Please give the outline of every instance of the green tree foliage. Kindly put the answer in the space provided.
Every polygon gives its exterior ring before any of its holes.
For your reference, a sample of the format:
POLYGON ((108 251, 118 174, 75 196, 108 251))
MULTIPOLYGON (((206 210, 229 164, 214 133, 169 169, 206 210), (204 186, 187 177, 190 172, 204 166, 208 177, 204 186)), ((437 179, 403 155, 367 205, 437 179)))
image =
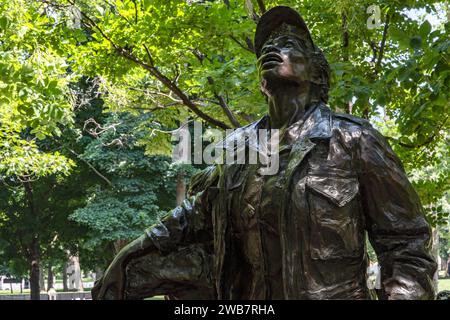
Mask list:
POLYGON ((114 241, 129 239, 174 204, 174 178, 182 168, 171 165, 168 158, 171 148, 169 131, 192 119, 202 120, 206 126, 224 129, 244 125, 261 117, 266 111, 265 99, 260 92, 253 45, 253 36, 258 18, 265 10, 280 4, 289 5, 299 10, 309 26, 316 44, 324 51, 331 68, 330 108, 369 118, 389 139, 420 195, 432 224, 444 224, 448 221, 449 159, 449 26, 445 3, 441 1, 321 0, 170 0, 11 0, 0 3, 0 197, 0 251, 3 257, 12 258, 14 250, 22 255, 7 268, 21 272, 22 265, 31 263, 25 253, 39 233, 43 258, 56 263, 68 250, 79 254, 87 265, 93 266, 107 259, 104 254, 114 241), (372 4, 380 7, 379 27, 368 28, 372 13, 366 11, 372 4), (27 244, 21 250, 21 236, 27 244))
POLYGON ((71 122, 71 108, 68 97, 67 85, 70 80, 70 75, 66 72, 67 67, 66 56, 61 56, 49 43, 49 33, 54 19, 40 11, 38 2, 15 0, 14 1, 0 3, 0 35, 2 40, 0 44, 0 86, 2 94, 0 98, 0 117, 3 131, 9 129, 8 134, 26 127, 31 129, 30 134, 42 140, 46 135, 54 133, 59 134, 58 123, 67 124, 71 122))
POLYGON ((88 246, 97 246, 107 242, 113 242, 119 240, 130 240, 141 234, 146 227, 156 222, 157 218, 167 210, 175 206, 175 180, 170 178, 174 169, 170 163, 170 158, 165 156, 146 156, 144 147, 135 144, 142 134, 138 128, 140 123, 146 120, 147 116, 136 117, 128 113, 110 114, 102 126, 95 122, 95 128, 90 129, 92 133, 96 130, 100 130, 99 137, 88 144, 82 156, 107 176, 111 184, 97 184, 90 187, 86 206, 78 209, 71 215, 71 219, 89 228, 90 232, 88 246))
MULTIPOLYGON (((279 4, 290 5, 300 11, 309 25, 315 41, 324 51, 330 63, 332 74, 330 107, 383 122, 378 126, 389 138, 395 150, 400 156, 408 172, 421 169, 426 165, 443 168, 448 158, 448 143, 443 133, 448 131, 449 51, 448 23, 445 24, 445 3, 432 1, 354 1, 342 0, 331 3, 327 1, 130 1, 69 1, 54 1, 47 5, 59 14, 59 23, 65 21, 74 28, 72 47, 68 43, 66 49, 71 52, 71 66, 75 72, 101 76, 103 90, 108 93, 105 105, 112 110, 143 110, 151 112, 150 122, 155 126, 173 129, 183 119, 198 117, 210 125, 225 128, 247 123, 260 117, 265 111, 265 104, 259 91, 252 41, 256 21, 263 10, 279 4), (377 4, 380 8, 379 27, 369 29, 367 7, 377 4), (440 19, 432 25, 420 16, 420 12, 427 13, 440 19), (73 21, 90 32, 79 32, 73 21)), ((147 149, 162 151, 169 142, 167 136, 150 130, 146 138, 147 149)), ((418 181, 416 185, 427 206, 437 198, 426 198, 430 184, 418 181)), ((441 197, 448 187, 445 183, 436 188, 441 197)), ((443 171, 439 179, 448 181, 448 171, 443 171)))

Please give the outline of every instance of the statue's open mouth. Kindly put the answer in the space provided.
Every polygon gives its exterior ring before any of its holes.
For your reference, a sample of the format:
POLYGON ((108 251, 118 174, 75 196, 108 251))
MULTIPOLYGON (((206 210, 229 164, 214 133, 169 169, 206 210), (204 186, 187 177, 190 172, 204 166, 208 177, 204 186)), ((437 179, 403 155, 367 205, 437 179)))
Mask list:
POLYGON ((264 70, 270 69, 274 67, 279 66, 283 61, 282 57, 279 54, 275 53, 267 53, 269 54, 265 54, 261 61, 261 69, 264 70))

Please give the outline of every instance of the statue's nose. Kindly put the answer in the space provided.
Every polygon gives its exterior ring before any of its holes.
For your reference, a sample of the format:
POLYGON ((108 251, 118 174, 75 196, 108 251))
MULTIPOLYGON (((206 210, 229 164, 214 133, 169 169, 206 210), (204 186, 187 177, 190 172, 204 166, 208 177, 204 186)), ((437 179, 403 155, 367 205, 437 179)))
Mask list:
POLYGON ((262 50, 261 51, 261 55, 266 54, 272 52, 280 53, 280 48, 277 47, 277 46, 270 44, 272 45, 267 45, 263 46, 262 50))

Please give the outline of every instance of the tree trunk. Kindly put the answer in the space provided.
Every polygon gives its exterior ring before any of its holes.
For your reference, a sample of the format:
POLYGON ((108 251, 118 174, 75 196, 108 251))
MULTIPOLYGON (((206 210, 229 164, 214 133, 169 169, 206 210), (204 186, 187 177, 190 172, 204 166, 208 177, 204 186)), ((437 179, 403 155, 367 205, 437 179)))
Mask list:
MULTIPOLYGON (((438 228, 433 228, 432 231, 432 250, 433 258, 434 256, 436 262, 438 261, 439 253, 439 235, 438 228)), ((434 283, 435 291, 437 294, 438 290, 438 281, 439 283, 438 276, 438 272, 439 268, 438 268, 434 277, 434 283)))
POLYGON ((52 267, 49 263, 47 271, 47 292, 50 289, 54 287, 54 277, 52 269, 52 267))
POLYGON ((104 273, 102 268, 97 267, 95 270, 95 281, 99 279, 103 276, 104 273))
POLYGON ((64 292, 68 291, 68 284, 67 280, 68 282, 67 269, 67 265, 65 264, 62 269, 62 274, 63 290, 64 292))
POLYGON ((179 206, 185 200, 186 196, 186 184, 184 178, 185 175, 184 172, 180 171, 177 176, 176 193, 176 205, 179 206))
POLYGON ((33 300, 40 300, 40 276, 39 257, 39 253, 38 253, 36 248, 35 248, 33 253, 32 254, 33 257, 29 264, 30 264, 30 299, 33 300))
POLYGON ((69 289, 71 290, 84 291, 83 286, 82 279, 81 270, 79 262, 79 258, 76 256, 72 256, 68 259, 70 259, 70 264, 67 271, 69 278, 69 289))
POLYGON ((30 211, 29 210, 31 225, 31 230, 32 238, 31 242, 29 246, 29 254, 28 259, 30 270, 30 300, 40 300, 40 286, 39 282, 40 276, 40 269, 39 265, 40 261, 39 233, 38 232, 39 228, 38 223, 38 210, 35 205, 33 191, 32 187, 31 182, 24 182, 23 185, 27 196, 27 200, 30 211))
POLYGON ((442 258, 441 256, 441 261, 440 270, 443 271, 444 271, 444 275, 446 274, 447 268, 447 260, 442 258))
POLYGON ((265 13, 266 12, 266 8, 263 0, 257 0, 258 5, 260 10, 261 15, 265 13))
POLYGON ((446 7, 447 15, 447 21, 449 24, 450 20, 450 3, 448 0, 447 3, 447 9, 446 7))
POLYGON ((39 272, 39 282, 40 290, 42 291, 46 291, 45 286, 45 278, 44 273, 45 268, 44 268, 41 266, 40 265, 39 272))
MULTIPOLYGON (((341 22, 342 40, 342 59, 345 63, 349 61, 349 40, 348 21, 347 14, 344 10, 341 14, 342 24, 341 22)), ((343 108, 344 112, 349 113, 347 114, 352 114, 353 108, 352 109, 353 106, 351 101, 346 101, 344 104, 343 108)))

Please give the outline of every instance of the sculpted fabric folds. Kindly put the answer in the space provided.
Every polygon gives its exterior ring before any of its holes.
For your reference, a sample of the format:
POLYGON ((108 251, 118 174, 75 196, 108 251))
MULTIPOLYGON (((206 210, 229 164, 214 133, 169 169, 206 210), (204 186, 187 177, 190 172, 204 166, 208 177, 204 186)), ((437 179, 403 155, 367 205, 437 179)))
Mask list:
MULTIPOLYGON (((151 241, 144 254, 130 259, 124 269, 126 284, 123 289, 123 298, 141 298, 157 294, 170 294, 171 298, 240 299, 370 299, 366 286, 365 275, 367 260, 364 248, 366 230, 380 260, 383 284, 400 283, 404 289, 404 298, 426 299, 433 298, 432 277, 436 266, 430 254, 430 229, 424 217, 418 197, 410 184, 400 163, 383 137, 364 120, 346 115, 333 114, 325 104, 318 104, 304 118, 289 128, 291 136, 296 137, 293 144, 282 162, 280 174, 269 178, 257 176, 258 165, 224 165, 208 168, 193 179, 190 197, 160 224, 149 229, 146 235, 151 241)), ((95 298, 117 298, 116 286, 110 286, 104 295, 95 298)), ((260 121, 258 126, 250 126, 251 130, 261 129, 267 122, 260 121)))
POLYGON ((137 299, 163 293, 175 299, 370 299, 366 281, 367 256, 366 251, 366 233, 375 250, 381 267, 382 294, 390 299, 434 299, 432 280, 437 267, 430 253, 430 229, 425 219, 419 198, 409 182, 400 162, 384 138, 366 121, 350 115, 333 113, 327 105, 329 82, 329 67, 324 55, 313 43, 305 23, 298 13, 291 8, 280 6, 267 11, 259 21, 255 37, 261 88, 268 101, 268 115, 259 120, 237 130, 218 145, 241 150, 265 150, 267 146, 248 139, 235 145, 235 137, 257 137, 260 129, 280 132, 279 154, 270 154, 279 159, 279 171, 272 175, 264 175, 264 165, 229 163, 211 166, 192 178, 189 198, 158 224, 148 229, 146 233, 123 249, 116 257, 92 291, 94 299, 137 299))

